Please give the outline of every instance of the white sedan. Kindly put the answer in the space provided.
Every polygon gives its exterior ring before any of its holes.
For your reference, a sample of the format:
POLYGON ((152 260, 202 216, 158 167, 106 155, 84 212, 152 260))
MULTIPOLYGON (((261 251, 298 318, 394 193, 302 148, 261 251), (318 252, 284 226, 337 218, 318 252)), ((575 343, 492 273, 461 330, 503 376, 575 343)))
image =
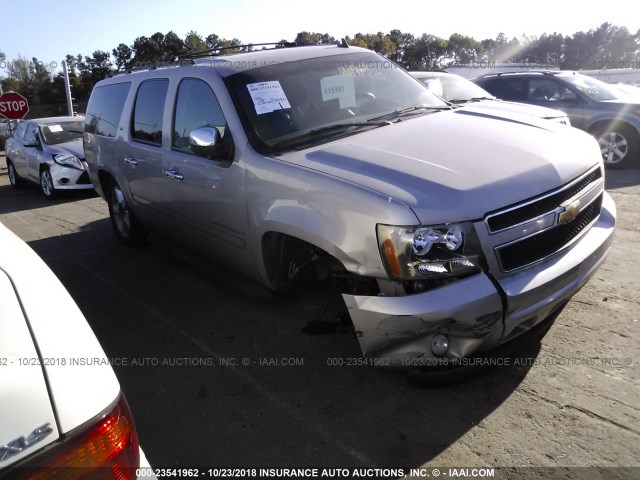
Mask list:
MULTIPOLYGON (((68 292, 49 268, 25 243, 0 223, 0 366, 0 477, 37 477, 46 468, 46 478, 82 478, 135 479, 140 473, 140 468, 150 468, 139 445, 133 418, 112 367, 89 325, 68 292)), ((148 469, 140 478, 155 478, 148 469)))

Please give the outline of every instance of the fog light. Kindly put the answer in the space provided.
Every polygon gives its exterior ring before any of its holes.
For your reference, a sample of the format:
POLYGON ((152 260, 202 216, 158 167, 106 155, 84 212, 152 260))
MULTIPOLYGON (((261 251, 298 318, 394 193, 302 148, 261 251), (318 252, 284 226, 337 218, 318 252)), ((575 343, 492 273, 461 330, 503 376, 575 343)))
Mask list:
POLYGON ((443 355, 448 352, 449 344, 449 340, 447 336, 443 334, 436 334, 432 339, 431 348, 434 355, 439 356, 443 355))
POLYGON ((59 179, 59 183, 64 184, 68 184, 70 181, 70 179, 65 177, 59 179))

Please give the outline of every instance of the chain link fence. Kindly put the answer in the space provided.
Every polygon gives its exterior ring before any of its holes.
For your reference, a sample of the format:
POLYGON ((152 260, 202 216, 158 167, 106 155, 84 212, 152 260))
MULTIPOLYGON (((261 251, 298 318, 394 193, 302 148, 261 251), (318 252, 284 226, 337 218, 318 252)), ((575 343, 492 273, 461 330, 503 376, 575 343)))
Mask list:
MULTIPOLYGON (((61 103, 59 104, 37 105, 29 105, 29 111, 24 120, 47 117, 62 116, 67 116, 67 107, 66 103, 61 103)), ((73 104, 74 113, 79 114, 83 114, 86 112, 87 102, 77 102, 73 104)))

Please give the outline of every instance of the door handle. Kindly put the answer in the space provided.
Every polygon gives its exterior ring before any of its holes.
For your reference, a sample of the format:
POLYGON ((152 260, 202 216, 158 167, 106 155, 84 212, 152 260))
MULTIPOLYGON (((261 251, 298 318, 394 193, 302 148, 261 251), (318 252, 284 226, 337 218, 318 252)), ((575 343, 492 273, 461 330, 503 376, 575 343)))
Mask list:
POLYGON ((168 170, 164 172, 165 176, 165 177, 174 179, 179 180, 183 180, 184 176, 177 170, 168 170))
POLYGON ((124 160, 127 164, 134 165, 138 165, 138 161, 134 158, 130 157, 125 157, 124 160))

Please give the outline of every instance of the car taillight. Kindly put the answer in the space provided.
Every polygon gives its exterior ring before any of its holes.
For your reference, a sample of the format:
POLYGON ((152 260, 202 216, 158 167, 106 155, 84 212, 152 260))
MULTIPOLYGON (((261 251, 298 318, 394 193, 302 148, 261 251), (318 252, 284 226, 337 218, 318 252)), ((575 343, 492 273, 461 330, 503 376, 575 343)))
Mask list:
POLYGON ((136 470, 139 466, 139 449, 137 436, 132 416, 124 395, 121 394, 114 404, 84 427, 79 427, 79 431, 73 431, 48 449, 18 466, 18 477, 27 480, 75 480, 88 478, 102 480, 130 480, 136 478, 136 470))

